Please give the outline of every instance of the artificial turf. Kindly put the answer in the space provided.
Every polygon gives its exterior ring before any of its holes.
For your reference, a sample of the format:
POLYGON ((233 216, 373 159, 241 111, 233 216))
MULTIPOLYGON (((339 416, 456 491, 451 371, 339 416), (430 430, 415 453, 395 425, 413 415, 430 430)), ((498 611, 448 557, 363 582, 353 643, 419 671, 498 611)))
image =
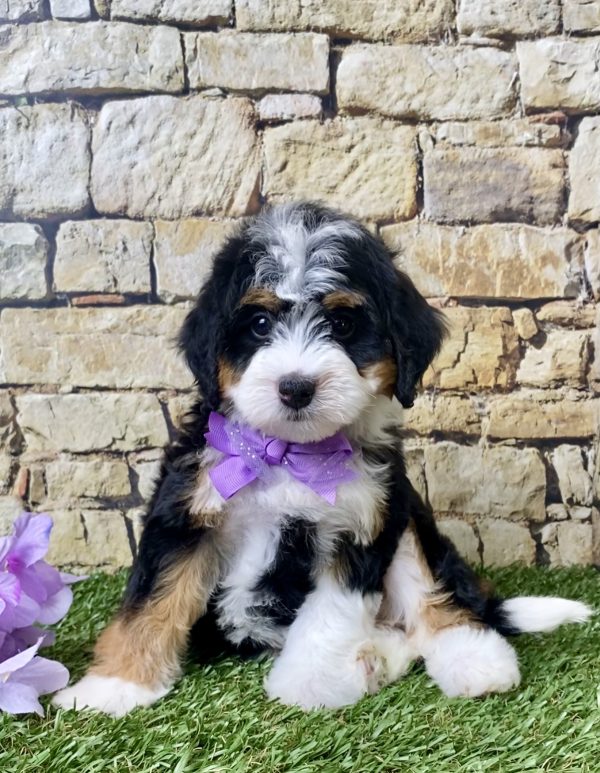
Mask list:
MULTIPOLYGON (((566 626, 553 634, 520 636, 515 641, 522 667, 522 685, 512 693, 475 700, 445 698, 418 665, 398 683, 346 710, 305 713, 267 701, 261 685, 270 661, 225 660, 213 665, 190 665, 176 689, 159 703, 116 721, 96 714, 46 710, 46 717, 15 718, 0 713, 0 770, 4 773, 143 773, 160 770, 169 773, 267 771, 277 773, 408 771, 412 773, 559 771, 599 773, 600 769, 600 620, 598 616, 584 626, 566 626)), ((99 575, 76 587, 73 609, 58 628, 57 645, 47 653, 65 663, 77 679, 83 672, 96 636, 117 603, 125 578, 99 575)), ((515 569, 496 571, 491 575, 503 595, 550 594, 578 597, 600 608, 600 574, 592 568, 567 570, 515 569)))

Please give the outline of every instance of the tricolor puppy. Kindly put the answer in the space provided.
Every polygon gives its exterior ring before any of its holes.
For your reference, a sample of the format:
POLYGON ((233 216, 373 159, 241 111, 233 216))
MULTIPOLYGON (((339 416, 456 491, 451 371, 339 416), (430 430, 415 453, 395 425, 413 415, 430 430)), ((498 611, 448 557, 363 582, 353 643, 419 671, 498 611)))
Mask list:
POLYGON ((95 708, 117 716, 165 696, 178 678, 192 627, 207 641, 218 636, 240 652, 273 651, 276 657, 265 684, 269 697, 307 708, 345 706, 399 678, 415 658, 423 658, 428 673, 448 696, 474 696, 512 689, 520 680, 516 653, 504 637, 522 631, 548 631, 562 623, 584 621, 591 611, 582 603, 554 598, 501 599, 489 594, 449 541, 438 532, 432 514, 407 479, 399 434, 400 406, 411 407, 419 381, 443 341, 444 327, 441 315, 427 304, 407 277, 398 271, 383 243, 355 221, 323 207, 305 203, 270 209, 240 228, 216 256, 213 271, 183 327, 179 342, 199 387, 198 401, 177 441, 166 449, 159 481, 149 508, 138 554, 121 609, 99 639, 90 671, 80 682, 58 694, 54 702, 61 707, 95 708))

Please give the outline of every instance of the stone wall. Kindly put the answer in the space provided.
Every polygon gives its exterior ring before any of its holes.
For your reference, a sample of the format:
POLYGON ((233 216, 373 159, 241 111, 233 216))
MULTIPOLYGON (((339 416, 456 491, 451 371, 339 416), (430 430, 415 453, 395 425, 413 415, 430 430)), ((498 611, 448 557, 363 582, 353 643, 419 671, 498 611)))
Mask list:
POLYGON ((235 220, 256 211, 264 203, 309 196, 346 208, 380 233, 433 304, 444 308, 453 328, 450 339, 425 379, 425 391, 406 418, 411 475, 469 559, 489 565, 518 561, 566 565, 600 560, 600 465, 598 451, 600 381, 597 301, 600 297, 600 0, 95 0, 0 0, 0 511, 4 529, 20 506, 51 512, 57 521, 51 559, 70 566, 115 568, 129 563, 160 451, 184 409, 191 378, 173 351, 172 338, 210 265, 210 257, 235 220))

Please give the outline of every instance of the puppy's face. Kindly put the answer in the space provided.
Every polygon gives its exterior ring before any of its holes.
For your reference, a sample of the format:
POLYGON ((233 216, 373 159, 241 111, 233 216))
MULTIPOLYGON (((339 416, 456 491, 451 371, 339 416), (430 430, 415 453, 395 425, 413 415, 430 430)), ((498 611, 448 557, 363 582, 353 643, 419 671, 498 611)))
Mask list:
POLYGON ((356 222, 314 205, 303 204, 272 209, 254 220, 216 258, 214 271, 184 329, 181 343, 206 398, 217 408, 223 401, 233 414, 252 427, 286 440, 303 442, 321 440, 354 423, 378 395, 397 396, 405 405, 411 402, 415 384, 438 347, 442 332, 439 320, 406 279, 396 271, 384 246, 356 222), (416 325, 422 341, 411 340, 411 329, 416 325), (419 345, 422 354, 410 351, 419 345))

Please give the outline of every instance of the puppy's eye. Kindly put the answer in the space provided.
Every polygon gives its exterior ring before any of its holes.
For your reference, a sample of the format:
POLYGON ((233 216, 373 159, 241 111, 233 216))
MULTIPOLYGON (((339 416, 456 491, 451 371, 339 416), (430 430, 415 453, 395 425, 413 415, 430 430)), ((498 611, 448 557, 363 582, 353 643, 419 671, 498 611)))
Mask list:
POLYGON ((347 340, 352 336, 356 329, 356 322, 352 315, 349 311, 341 310, 335 312, 330 315, 330 323, 333 335, 339 340, 347 340))
POLYGON ((256 339, 265 339, 270 334, 272 326, 272 320, 265 314, 260 313, 253 316, 249 324, 250 330, 256 339))

